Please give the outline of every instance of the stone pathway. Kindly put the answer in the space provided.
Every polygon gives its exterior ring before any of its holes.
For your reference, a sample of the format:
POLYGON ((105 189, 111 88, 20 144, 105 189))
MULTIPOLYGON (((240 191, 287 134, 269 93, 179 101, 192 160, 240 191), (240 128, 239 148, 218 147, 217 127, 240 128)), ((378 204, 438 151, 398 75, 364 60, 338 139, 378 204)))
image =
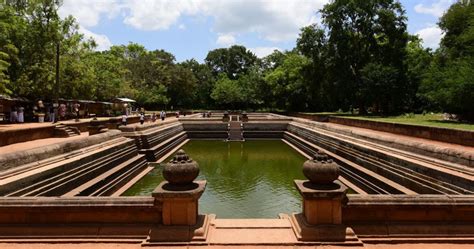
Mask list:
POLYGON ((435 244, 423 243, 401 244, 366 244, 362 247, 332 246, 278 246, 258 245, 242 246, 228 245, 206 246, 171 246, 149 247, 143 247, 139 244, 127 244, 105 243, 82 243, 76 244, 58 243, 50 244, 36 243, 32 244, 24 243, 0 243, 0 249, 32 249, 30 248, 39 249, 86 249, 92 248, 109 249, 141 249, 145 248, 180 249, 216 249, 220 248, 229 249, 248 249, 252 248, 267 249, 324 249, 344 249, 357 248, 380 249, 447 249, 445 248, 454 249, 472 249, 474 246, 473 244, 435 244))

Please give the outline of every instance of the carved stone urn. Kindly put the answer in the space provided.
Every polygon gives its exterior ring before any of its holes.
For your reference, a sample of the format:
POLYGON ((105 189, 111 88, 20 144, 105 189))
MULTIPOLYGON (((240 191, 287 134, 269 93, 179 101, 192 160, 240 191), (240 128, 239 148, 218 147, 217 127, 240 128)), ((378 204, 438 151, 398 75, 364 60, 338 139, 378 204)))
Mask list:
POLYGON ((307 160, 303 165, 303 173, 311 183, 316 184, 321 184, 323 185, 332 183, 339 177, 340 171, 338 164, 331 159, 329 159, 328 155, 322 152, 318 151, 311 160, 307 160))
POLYGON ((196 179, 199 174, 199 166, 197 162, 193 160, 186 154, 184 150, 180 149, 174 157, 169 163, 165 164, 164 168, 162 173, 164 178, 171 184, 176 185, 185 185, 190 184, 196 179))

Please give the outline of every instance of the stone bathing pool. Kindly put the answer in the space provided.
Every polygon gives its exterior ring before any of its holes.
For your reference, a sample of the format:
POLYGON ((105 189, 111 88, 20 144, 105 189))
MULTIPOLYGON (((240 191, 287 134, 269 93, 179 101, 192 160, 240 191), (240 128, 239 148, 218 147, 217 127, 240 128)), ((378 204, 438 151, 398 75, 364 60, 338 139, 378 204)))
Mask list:
MULTIPOLYGON (((358 236, 372 242, 387 238, 392 242, 394 235, 403 239, 431 238, 451 236, 458 242, 461 235, 472 239, 474 189, 472 167, 472 148, 462 149, 452 146, 442 150, 424 143, 413 143, 358 131, 354 132, 351 128, 270 114, 248 114, 248 120, 225 119, 224 115, 214 114, 211 118, 201 118, 197 115, 162 123, 120 127, 121 131, 111 130, 75 141, 64 142, 0 157, 0 228, 3 238, 75 238, 114 240, 125 238, 124 243, 141 243, 151 235, 169 235, 174 230, 167 227, 170 223, 170 206, 163 201, 163 196, 150 194, 162 180, 159 166, 155 168, 156 162, 167 161, 172 152, 182 148, 201 165, 200 179, 207 180, 207 186, 199 201, 199 217, 208 217, 208 223, 203 223, 214 237, 209 239, 209 243, 221 243, 222 234, 230 234, 235 240, 254 235, 265 240, 259 244, 276 243, 275 237, 284 238, 283 232, 293 236, 288 245, 294 245, 300 226, 294 216, 282 215, 277 218, 278 213, 300 213, 302 209, 300 205, 301 199, 293 183, 293 179, 304 179, 301 172, 304 159, 321 150, 341 166, 339 181, 354 190, 348 193, 339 217, 344 226, 351 227, 358 236), (240 135, 246 142, 222 142, 226 139, 233 139, 233 135, 240 135), (272 227, 267 236, 262 236, 262 222, 272 227), (219 218, 275 218, 245 221, 219 218), (290 153, 297 159, 288 159, 290 153), (146 178, 151 182, 147 188, 146 178), (238 237, 243 232, 247 235, 238 237)), ((207 230, 196 229, 196 239, 202 244, 207 230)), ((184 216, 173 214, 173 221, 180 225, 184 216)), ((176 233, 172 233, 171 239, 177 242, 176 233)), ((185 226, 186 233, 192 231, 185 226)))
MULTIPOLYGON (((199 163, 200 169, 199 179, 207 180, 208 184, 199 202, 201 213, 214 213, 220 218, 275 218, 280 213, 292 213, 301 211, 301 197, 293 184, 293 179, 305 179, 302 173, 301 167, 306 158, 281 140, 250 140, 243 142, 227 142, 215 140, 191 140, 182 147, 191 158, 199 163)), ((129 189, 122 195, 129 196, 149 196, 159 183, 164 180, 161 173, 161 167, 158 166, 129 189)), ((163 162, 168 162, 169 158, 163 162)))

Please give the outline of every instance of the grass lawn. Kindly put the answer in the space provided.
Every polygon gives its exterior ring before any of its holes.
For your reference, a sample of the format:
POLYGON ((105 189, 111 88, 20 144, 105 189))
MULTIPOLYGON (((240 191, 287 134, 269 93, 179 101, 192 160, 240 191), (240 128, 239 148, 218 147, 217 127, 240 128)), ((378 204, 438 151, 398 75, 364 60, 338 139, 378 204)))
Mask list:
MULTIPOLYGON (((470 123, 465 123, 453 121, 449 121, 443 120, 443 114, 424 114, 426 115, 418 114, 408 114, 397 116, 390 116, 386 117, 376 116, 356 116, 352 115, 342 114, 341 117, 358 119, 369 120, 384 122, 407 124, 436 127, 444 128, 457 129, 467 130, 474 131, 474 124, 470 123)), ((335 116, 339 116, 337 113, 335 116)))

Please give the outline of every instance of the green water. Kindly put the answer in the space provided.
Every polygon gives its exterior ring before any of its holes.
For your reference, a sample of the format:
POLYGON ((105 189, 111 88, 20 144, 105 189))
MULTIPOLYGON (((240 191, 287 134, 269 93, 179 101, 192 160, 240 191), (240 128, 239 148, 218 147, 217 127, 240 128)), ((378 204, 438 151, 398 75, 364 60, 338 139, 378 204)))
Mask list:
MULTIPOLYGON (((293 179, 305 179, 302 173, 302 166, 305 158, 285 143, 279 140, 253 140, 242 142, 231 142, 200 140, 192 140, 183 146, 188 155, 198 162, 200 166, 200 174, 198 178, 207 180, 207 187, 199 202, 199 213, 214 213, 220 218, 275 218, 280 213, 301 212, 301 198, 293 183, 293 179)), ((157 167, 126 192, 124 195, 133 196, 144 195, 149 196, 156 187, 163 179, 161 173, 161 167, 157 167)))

